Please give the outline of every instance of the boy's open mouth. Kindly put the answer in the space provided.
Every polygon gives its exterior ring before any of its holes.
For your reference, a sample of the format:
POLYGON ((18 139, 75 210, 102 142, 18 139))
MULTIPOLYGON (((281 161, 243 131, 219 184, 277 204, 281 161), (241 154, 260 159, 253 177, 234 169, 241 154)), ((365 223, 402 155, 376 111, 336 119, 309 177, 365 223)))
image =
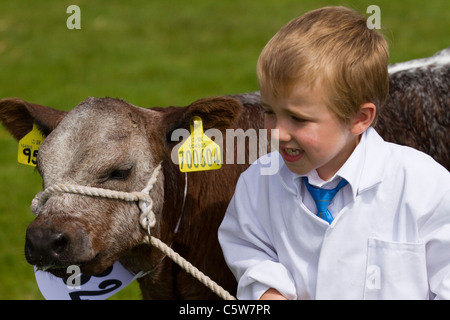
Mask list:
POLYGON ((286 161, 291 162, 297 161, 303 156, 304 152, 304 151, 300 149, 290 148, 281 148, 282 153, 283 157, 286 161))
POLYGON ((293 156, 300 154, 301 150, 297 149, 286 148, 285 150, 288 155, 293 156))

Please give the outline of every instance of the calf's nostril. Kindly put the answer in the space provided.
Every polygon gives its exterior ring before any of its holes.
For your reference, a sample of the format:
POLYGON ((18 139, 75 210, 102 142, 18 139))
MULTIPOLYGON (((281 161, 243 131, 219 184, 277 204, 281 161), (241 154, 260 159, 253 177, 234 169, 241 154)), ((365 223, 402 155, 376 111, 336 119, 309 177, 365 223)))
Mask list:
POLYGON ((61 254, 66 248, 68 244, 68 240, 66 236, 63 234, 57 234, 53 240, 53 241, 51 245, 51 249, 54 253, 59 254, 61 254))

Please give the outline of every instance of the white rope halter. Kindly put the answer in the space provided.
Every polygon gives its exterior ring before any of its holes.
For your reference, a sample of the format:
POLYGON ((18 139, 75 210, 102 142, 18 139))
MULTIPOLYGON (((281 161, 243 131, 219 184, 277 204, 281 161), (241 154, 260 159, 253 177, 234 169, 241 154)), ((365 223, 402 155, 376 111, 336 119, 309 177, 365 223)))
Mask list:
POLYGON ((58 184, 48 187, 43 191, 38 193, 32 201, 30 209, 36 215, 40 214, 40 209, 53 194, 60 193, 69 193, 76 194, 120 200, 132 202, 137 202, 141 211, 140 220, 141 226, 146 230, 148 230, 156 225, 156 219, 153 210, 153 201, 149 194, 157 180, 158 175, 161 170, 161 162, 154 170, 151 177, 146 186, 141 192, 125 192, 100 188, 67 184, 58 184))
MULTIPOLYGON (((150 234, 150 228, 154 227, 156 223, 156 218, 153 209, 153 201, 150 196, 150 192, 157 180, 158 175, 161 170, 161 162, 154 170, 151 177, 146 186, 141 192, 124 192, 106 189, 68 184, 58 184, 48 187, 43 191, 38 193, 32 201, 30 209, 36 215, 40 214, 41 208, 52 195, 58 193, 68 193, 75 194, 134 202, 138 202, 141 213, 140 218, 140 224, 148 233, 148 243, 162 251, 167 256, 224 300, 235 300, 235 298, 228 292, 177 253, 163 242, 150 234)), ((187 191, 187 175, 185 175, 185 185, 183 205, 183 209, 187 191)), ((175 231, 176 232, 179 226, 181 217, 180 215, 175 231)), ((146 275, 149 272, 145 272, 142 276, 146 275)))

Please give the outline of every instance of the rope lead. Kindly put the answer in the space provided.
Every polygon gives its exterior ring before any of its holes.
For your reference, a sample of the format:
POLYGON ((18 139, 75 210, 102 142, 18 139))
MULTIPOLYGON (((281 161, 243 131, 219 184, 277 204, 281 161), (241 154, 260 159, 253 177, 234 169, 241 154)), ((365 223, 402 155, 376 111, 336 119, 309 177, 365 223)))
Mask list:
POLYGON ((224 300, 237 300, 228 292, 177 253, 159 239, 151 236, 150 229, 156 225, 156 218, 153 209, 153 201, 150 196, 150 192, 157 180, 157 176, 161 170, 161 162, 155 169, 146 187, 140 192, 124 192, 113 190, 84 186, 59 184, 51 186, 43 191, 38 193, 32 201, 30 209, 36 215, 40 214, 41 208, 50 197, 56 193, 68 193, 119 200, 134 202, 138 202, 141 212, 140 219, 140 223, 143 228, 147 230, 149 239, 148 243, 157 248, 170 258, 181 267, 224 300))

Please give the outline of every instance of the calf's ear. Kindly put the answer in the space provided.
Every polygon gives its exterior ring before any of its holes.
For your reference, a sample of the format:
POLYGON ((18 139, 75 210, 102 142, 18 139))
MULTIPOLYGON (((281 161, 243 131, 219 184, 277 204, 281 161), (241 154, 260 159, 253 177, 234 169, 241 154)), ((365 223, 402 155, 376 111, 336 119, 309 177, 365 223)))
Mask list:
POLYGON ((11 134, 16 140, 19 140, 32 130, 33 123, 36 123, 42 131, 44 135, 48 135, 59 123, 67 113, 66 111, 60 111, 52 108, 31 103, 15 98, 6 98, 0 100, 0 120, 3 125, 11 134))
POLYGON ((164 121, 168 126, 166 130, 166 141, 170 142, 171 133, 176 129, 181 128, 189 130, 190 128, 190 121, 193 116, 198 116, 202 119, 204 131, 213 128, 224 132, 228 128, 233 128, 242 113, 243 107, 242 103, 237 99, 229 97, 215 97, 211 98, 206 98, 198 100, 186 107, 178 108, 171 108, 165 115, 164 121))
POLYGON ((227 97, 217 97, 213 98, 206 98, 198 100, 188 106, 186 112, 184 113, 185 117, 182 117, 180 125, 185 128, 189 128, 190 120, 193 116, 199 116, 202 120, 204 129, 206 130, 212 128, 223 130, 233 127, 235 122, 241 115, 243 107, 241 102, 235 98, 227 97))

